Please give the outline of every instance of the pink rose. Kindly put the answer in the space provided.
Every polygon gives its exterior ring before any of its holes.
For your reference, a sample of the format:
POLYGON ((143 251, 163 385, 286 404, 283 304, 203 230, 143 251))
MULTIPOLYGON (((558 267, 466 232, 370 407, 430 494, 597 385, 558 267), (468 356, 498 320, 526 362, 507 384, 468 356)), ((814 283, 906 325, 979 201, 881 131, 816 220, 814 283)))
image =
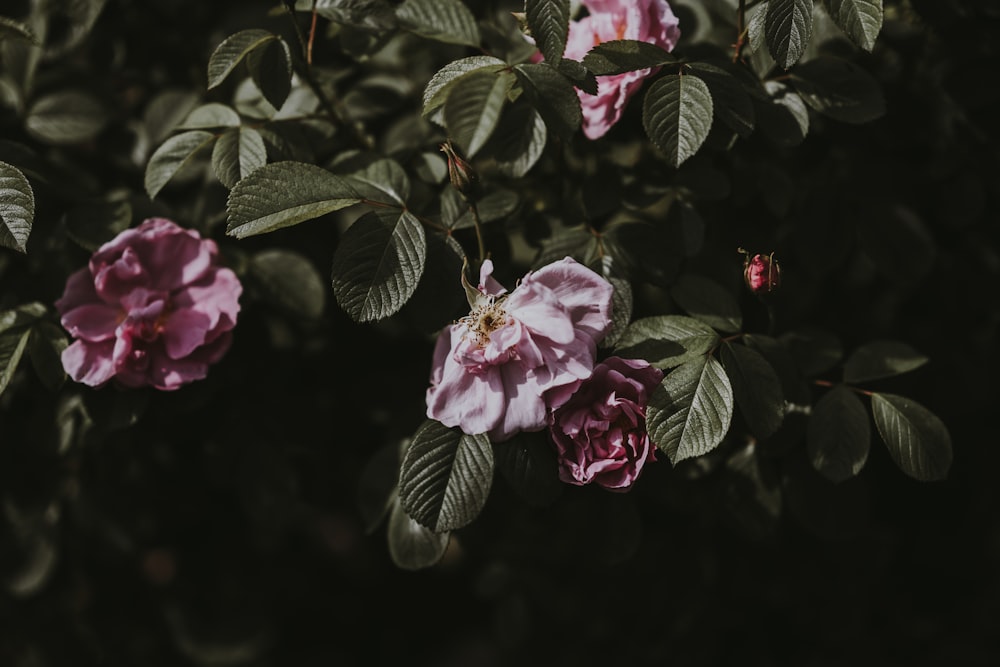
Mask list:
MULTIPOLYGON (((665 0, 583 0, 583 4, 589 11, 589 15, 577 21, 571 22, 564 57, 580 61, 594 46, 603 42, 626 39, 652 43, 668 51, 673 49, 680 37, 679 21, 665 0)), ((596 96, 577 90, 582 105, 584 134, 591 139, 601 138, 620 118, 629 98, 637 92, 645 78, 656 72, 652 68, 622 74, 598 77, 599 90, 596 96)))
POLYGON ((609 330, 613 287, 597 274, 568 257, 526 275, 510 294, 491 275, 493 267, 489 259, 483 264, 478 292, 469 286, 474 295, 471 314, 442 330, 435 348, 431 381, 426 397, 428 417, 470 434, 487 433, 493 441, 502 441, 523 430, 540 430, 546 426, 547 401, 561 403, 559 389, 590 376, 595 361, 596 344, 609 330))
POLYGON ((646 430, 645 413, 649 396, 663 378, 663 372, 644 361, 610 357, 596 366, 592 376, 580 384, 578 389, 566 403, 551 413, 550 432, 558 453, 560 479, 567 483, 582 485, 594 482, 608 489, 626 489, 638 478, 646 462, 655 460, 655 450, 646 430))
POLYGON ((216 242, 202 238, 195 230, 185 230, 167 219, 151 218, 135 228, 126 230, 94 252, 88 267, 74 273, 68 279, 63 296, 55 302, 64 327, 76 340, 62 354, 63 367, 73 380, 92 386, 101 386, 111 379, 127 387, 151 386, 163 390, 173 390, 186 383, 206 377, 208 366, 219 360, 228 349, 239 309, 238 299, 243 288, 233 271, 221 266, 216 242))

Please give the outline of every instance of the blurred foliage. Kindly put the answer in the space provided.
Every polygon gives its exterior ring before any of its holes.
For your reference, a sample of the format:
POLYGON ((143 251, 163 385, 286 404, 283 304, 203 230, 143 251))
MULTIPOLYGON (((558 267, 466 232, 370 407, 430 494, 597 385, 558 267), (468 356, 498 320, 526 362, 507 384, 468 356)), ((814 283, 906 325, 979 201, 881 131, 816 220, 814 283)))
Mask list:
MULTIPOLYGON (((683 38, 674 56, 687 58, 715 104, 698 145, 681 152, 637 97, 607 137, 593 143, 575 131, 571 87, 589 85, 579 70, 531 64, 508 1, 447 2, 447 26, 425 1, 321 0, 311 42, 311 4, 257 1, 8 0, 0 11, 0 362, 0 664, 25 667, 56 665, 583 664, 997 664, 994 630, 1000 621, 1000 507, 991 475, 1000 465, 991 416, 996 400, 1000 268, 997 87, 989 84, 1000 62, 1000 13, 992 0, 887 0, 877 41, 862 22, 846 38, 827 15, 845 11, 846 1, 752 3, 745 68, 729 62, 737 35, 735 0, 674 2, 683 38), (672 369, 691 348, 643 329, 652 317, 702 329, 702 343, 738 330, 750 334, 721 348, 718 378, 736 398, 733 422, 706 456, 659 456, 629 495, 552 484, 554 456, 539 433, 494 448, 496 473, 480 516, 443 541, 407 517, 393 487, 423 414, 434 332, 464 312, 457 272, 478 245, 467 202, 449 186, 442 123, 479 173, 481 230, 502 282, 510 285, 529 268, 569 254, 609 275, 632 310, 613 343, 672 369), (233 347, 206 379, 172 394, 67 384, 53 358, 67 344, 51 305, 92 250, 128 226, 158 214, 213 237, 247 288, 233 347), (945 480, 922 485, 899 471, 897 452, 876 445, 896 412, 936 430, 929 407, 950 430, 955 456, 945 480), (397 250, 407 292, 364 298, 335 272, 376 247, 397 250), (782 287, 761 300, 743 289, 741 247, 781 260, 782 287), (768 17, 777 5, 814 6, 809 40, 787 40, 768 17), (481 67, 435 99, 432 76, 472 56, 481 67), (820 457, 834 428, 871 434, 870 445, 820 457), (864 423, 842 380, 879 395, 874 419, 863 395, 864 423), (776 381, 790 406, 778 428, 767 414, 776 381), (396 563, 440 557, 438 565, 414 574, 396 563), (239 196, 263 186, 266 211, 239 196), (480 132, 493 104, 502 107, 491 133, 480 132)), ((666 70, 643 90, 688 100, 666 70)))

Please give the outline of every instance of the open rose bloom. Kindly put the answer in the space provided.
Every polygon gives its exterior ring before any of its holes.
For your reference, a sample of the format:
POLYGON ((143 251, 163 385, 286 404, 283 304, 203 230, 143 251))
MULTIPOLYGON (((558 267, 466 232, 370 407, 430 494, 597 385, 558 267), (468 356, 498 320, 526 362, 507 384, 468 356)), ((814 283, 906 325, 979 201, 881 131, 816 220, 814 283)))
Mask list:
MULTIPOLYGON (((679 21, 665 0, 584 0, 582 4, 589 10, 589 15, 577 21, 571 22, 564 57, 580 61, 594 46, 603 42, 618 40, 635 40, 654 44, 668 51, 672 50, 680 37, 679 21)), ((598 77, 599 90, 595 97, 578 90, 582 108, 584 134, 591 139, 600 138, 619 120, 630 97, 638 91, 646 77, 655 72, 650 68, 622 74, 598 77)))
POLYGON ((592 483, 614 490, 625 490, 635 482, 647 461, 655 460, 655 449, 646 430, 645 413, 649 396, 662 379, 664 373, 644 361, 611 357, 596 366, 591 377, 583 382, 568 401, 552 413, 550 432, 558 454, 559 474, 562 481, 577 485, 592 483))
POLYGON ((73 380, 97 387, 112 379, 126 387, 150 386, 167 391, 206 376, 209 366, 219 360, 229 347, 238 312, 242 286, 232 270, 221 266, 216 243, 165 219, 153 218, 125 231, 93 253, 88 266, 69 276, 63 296, 55 303, 63 325, 76 340, 62 354, 63 367, 73 380))
POLYGON ((472 289, 470 314, 441 331, 434 354, 431 382, 427 395, 427 416, 469 434, 487 433, 494 442, 508 439, 520 431, 542 430, 546 425, 548 408, 565 400, 569 392, 560 391, 590 376, 594 366, 597 342, 604 337, 610 326, 612 286, 597 274, 568 257, 527 274, 510 294, 492 276, 493 265, 488 259, 483 265, 478 289, 472 289))

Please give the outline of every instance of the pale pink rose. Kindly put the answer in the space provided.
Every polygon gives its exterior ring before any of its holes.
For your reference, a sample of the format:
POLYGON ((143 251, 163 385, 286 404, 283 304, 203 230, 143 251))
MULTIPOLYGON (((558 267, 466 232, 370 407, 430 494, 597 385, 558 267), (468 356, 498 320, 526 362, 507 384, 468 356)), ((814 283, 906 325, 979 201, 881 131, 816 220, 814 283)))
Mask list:
MULTIPOLYGON (((584 0, 582 4, 589 10, 589 15, 577 21, 571 22, 564 56, 579 61, 598 43, 616 40, 635 40, 654 44, 668 51, 673 49, 680 37, 679 21, 665 0, 584 0)), ((584 134, 591 139, 600 138, 619 120, 630 97, 638 91, 644 79, 654 73, 657 68, 598 77, 599 90, 596 96, 577 90, 582 105, 584 134)))
POLYGON ((577 485, 595 483, 608 489, 623 490, 631 486, 639 476, 646 462, 655 460, 655 448, 647 433, 645 417, 649 396, 663 378, 663 372, 644 361, 611 357, 596 365, 592 377, 583 381, 568 401, 553 411, 550 417, 550 432, 558 453, 559 473, 561 481, 577 485))
POLYGON ((63 367, 73 380, 92 386, 100 386, 112 379, 126 387, 150 386, 163 390, 173 390, 186 383, 206 377, 208 366, 219 360, 228 349, 239 309, 238 299, 243 288, 233 271, 221 266, 217 245, 192 230, 187 230, 164 218, 151 218, 135 228, 126 230, 94 252, 87 267, 69 276, 63 296, 55 302, 64 327, 76 340, 62 354, 63 367))
POLYGON ((568 257, 527 274, 510 294, 492 276, 493 265, 488 259, 482 266, 480 283, 469 315, 441 331, 434 354, 431 383, 426 395, 428 417, 470 434, 487 433, 493 441, 502 441, 521 431, 540 430, 546 426, 547 401, 558 403, 569 395, 560 396, 559 389, 590 376, 595 362, 596 344, 609 330, 613 287, 597 274, 568 257))

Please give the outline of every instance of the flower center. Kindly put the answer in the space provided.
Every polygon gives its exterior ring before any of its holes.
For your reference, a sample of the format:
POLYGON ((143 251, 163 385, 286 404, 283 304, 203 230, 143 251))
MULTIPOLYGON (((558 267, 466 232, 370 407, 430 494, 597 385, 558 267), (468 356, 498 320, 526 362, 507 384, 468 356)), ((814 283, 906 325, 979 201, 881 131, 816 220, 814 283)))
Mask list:
POLYGON ((459 320, 473 336, 477 344, 481 347, 489 343, 490 335, 506 323, 506 312, 503 306, 504 298, 495 299, 491 295, 483 303, 473 308, 469 315, 464 317, 459 320))

